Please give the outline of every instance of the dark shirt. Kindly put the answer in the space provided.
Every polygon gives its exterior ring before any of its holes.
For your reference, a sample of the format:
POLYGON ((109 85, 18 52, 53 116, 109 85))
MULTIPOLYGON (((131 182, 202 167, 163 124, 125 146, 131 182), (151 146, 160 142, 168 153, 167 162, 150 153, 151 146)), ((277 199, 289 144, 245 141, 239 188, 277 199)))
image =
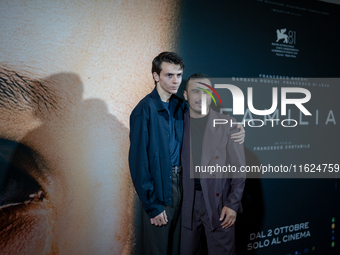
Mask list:
MULTIPOLYGON (((205 130, 209 114, 201 118, 190 118, 190 129, 192 152, 194 168, 194 171, 196 166, 201 166, 201 159, 203 140, 205 130)), ((201 191, 202 190, 199 177, 199 172, 195 172, 195 190, 201 191)))
MULTIPOLYGON (((172 205, 172 165, 169 148, 170 139, 169 114, 163 104, 155 87, 153 91, 140 101, 131 114, 130 119, 130 139, 129 162, 131 176, 138 195, 146 212, 152 218, 160 214, 164 210, 162 205, 172 205)), ((173 94, 169 101, 169 106, 170 112, 173 118, 173 131, 177 141, 181 146, 183 137, 183 125, 184 113, 187 109, 187 103, 173 94)))
POLYGON ((176 141, 174 126, 173 112, 170 112, 169 106, 169 102, 163 102, 162 100, 162 102, 170 117, 169 120, 169 136, 170 134, 169 141, 169 147, 170 157, 172 164, 172 166, 179 166, 180 164, 180 153, 181 145, 182 143, 177 140, 176 141))

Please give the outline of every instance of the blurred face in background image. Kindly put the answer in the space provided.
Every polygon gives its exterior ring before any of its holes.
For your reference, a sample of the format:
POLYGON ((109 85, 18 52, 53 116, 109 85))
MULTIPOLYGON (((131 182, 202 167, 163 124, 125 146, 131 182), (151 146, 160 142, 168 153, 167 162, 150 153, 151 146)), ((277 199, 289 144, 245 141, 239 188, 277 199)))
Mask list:
POLYGON ((162 51, 174 49, 176 23, 178 12, 177 2, 129 1, 95 1, 89 0, 60 2, 50 1, 0 1, 1 38, 0 43, 0 250, 2 254, 130 254, 133 246, 135 215, 133 191, 127 160, 129 144, 128 133, 128 121, 131 111, 141 98, 151 91, 154 85, 150 71, 152 59, 162 51))

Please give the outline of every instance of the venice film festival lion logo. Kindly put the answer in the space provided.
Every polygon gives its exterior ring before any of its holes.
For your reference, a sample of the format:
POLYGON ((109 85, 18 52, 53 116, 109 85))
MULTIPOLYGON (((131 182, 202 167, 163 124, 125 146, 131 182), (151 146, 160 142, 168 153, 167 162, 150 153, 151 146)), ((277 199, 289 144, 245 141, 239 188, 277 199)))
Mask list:
POLYGON ((286 28, 282 29, 277 29, 276 31, 277 35, 277 39, 276 42, 277 42, 282 39, 284 39, 283 43, 289 44, 288 43, 288 36, 289 35, 285 34, 286 30, 286 28))

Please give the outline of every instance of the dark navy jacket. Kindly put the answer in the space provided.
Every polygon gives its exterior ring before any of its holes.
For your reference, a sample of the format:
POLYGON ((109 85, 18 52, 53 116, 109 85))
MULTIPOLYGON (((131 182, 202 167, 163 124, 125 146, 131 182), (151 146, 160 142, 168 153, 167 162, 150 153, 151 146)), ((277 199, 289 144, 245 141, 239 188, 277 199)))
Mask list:
MULTIPOLYGON (((162 205, 172 205, 172 166, 170 158, 169 139, 169 115, 163 104, 155 87, 153 91, 140 101, 131 114, 130 119, 130 141, 129 162, 130 170, 133 182, 138 195, 142 202, 143 208, 150 217, 153 218, 165 210, 162 205)), ((184 113, 187 109, 187 103, 175 95, 172 95, 169 103, 170 110, 174 115, 174 129, 176 140, 182 144, 183 136, 183 127, 184 113)))

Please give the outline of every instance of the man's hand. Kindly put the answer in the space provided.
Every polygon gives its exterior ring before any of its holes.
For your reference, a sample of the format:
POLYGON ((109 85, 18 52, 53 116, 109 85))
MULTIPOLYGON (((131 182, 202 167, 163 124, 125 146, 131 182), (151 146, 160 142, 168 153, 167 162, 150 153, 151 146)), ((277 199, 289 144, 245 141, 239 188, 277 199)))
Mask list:
POLYGON ((244 142, 245 138, 245 131, 242 125, 241 124, 237 124, 237 127, 240 131, 231 135, 231 139, 233 139, 235 143, 236 142, 240 144, 242 144, 244 142))
POLYGON ((228 228, 232 226, 235 223, 237 214, 235 211, 225 206, 224 206, 221 213, 220 218, 219 220, 222 221, 225 216, 225 220, 221 223, 222 228, 228 228))
POLYGON ((167 216, 165 210, 164 211, 155 217, 150 219, 151 224, 156 225, 154 226, 159 226, 166 225, 168 221, 167 216))

